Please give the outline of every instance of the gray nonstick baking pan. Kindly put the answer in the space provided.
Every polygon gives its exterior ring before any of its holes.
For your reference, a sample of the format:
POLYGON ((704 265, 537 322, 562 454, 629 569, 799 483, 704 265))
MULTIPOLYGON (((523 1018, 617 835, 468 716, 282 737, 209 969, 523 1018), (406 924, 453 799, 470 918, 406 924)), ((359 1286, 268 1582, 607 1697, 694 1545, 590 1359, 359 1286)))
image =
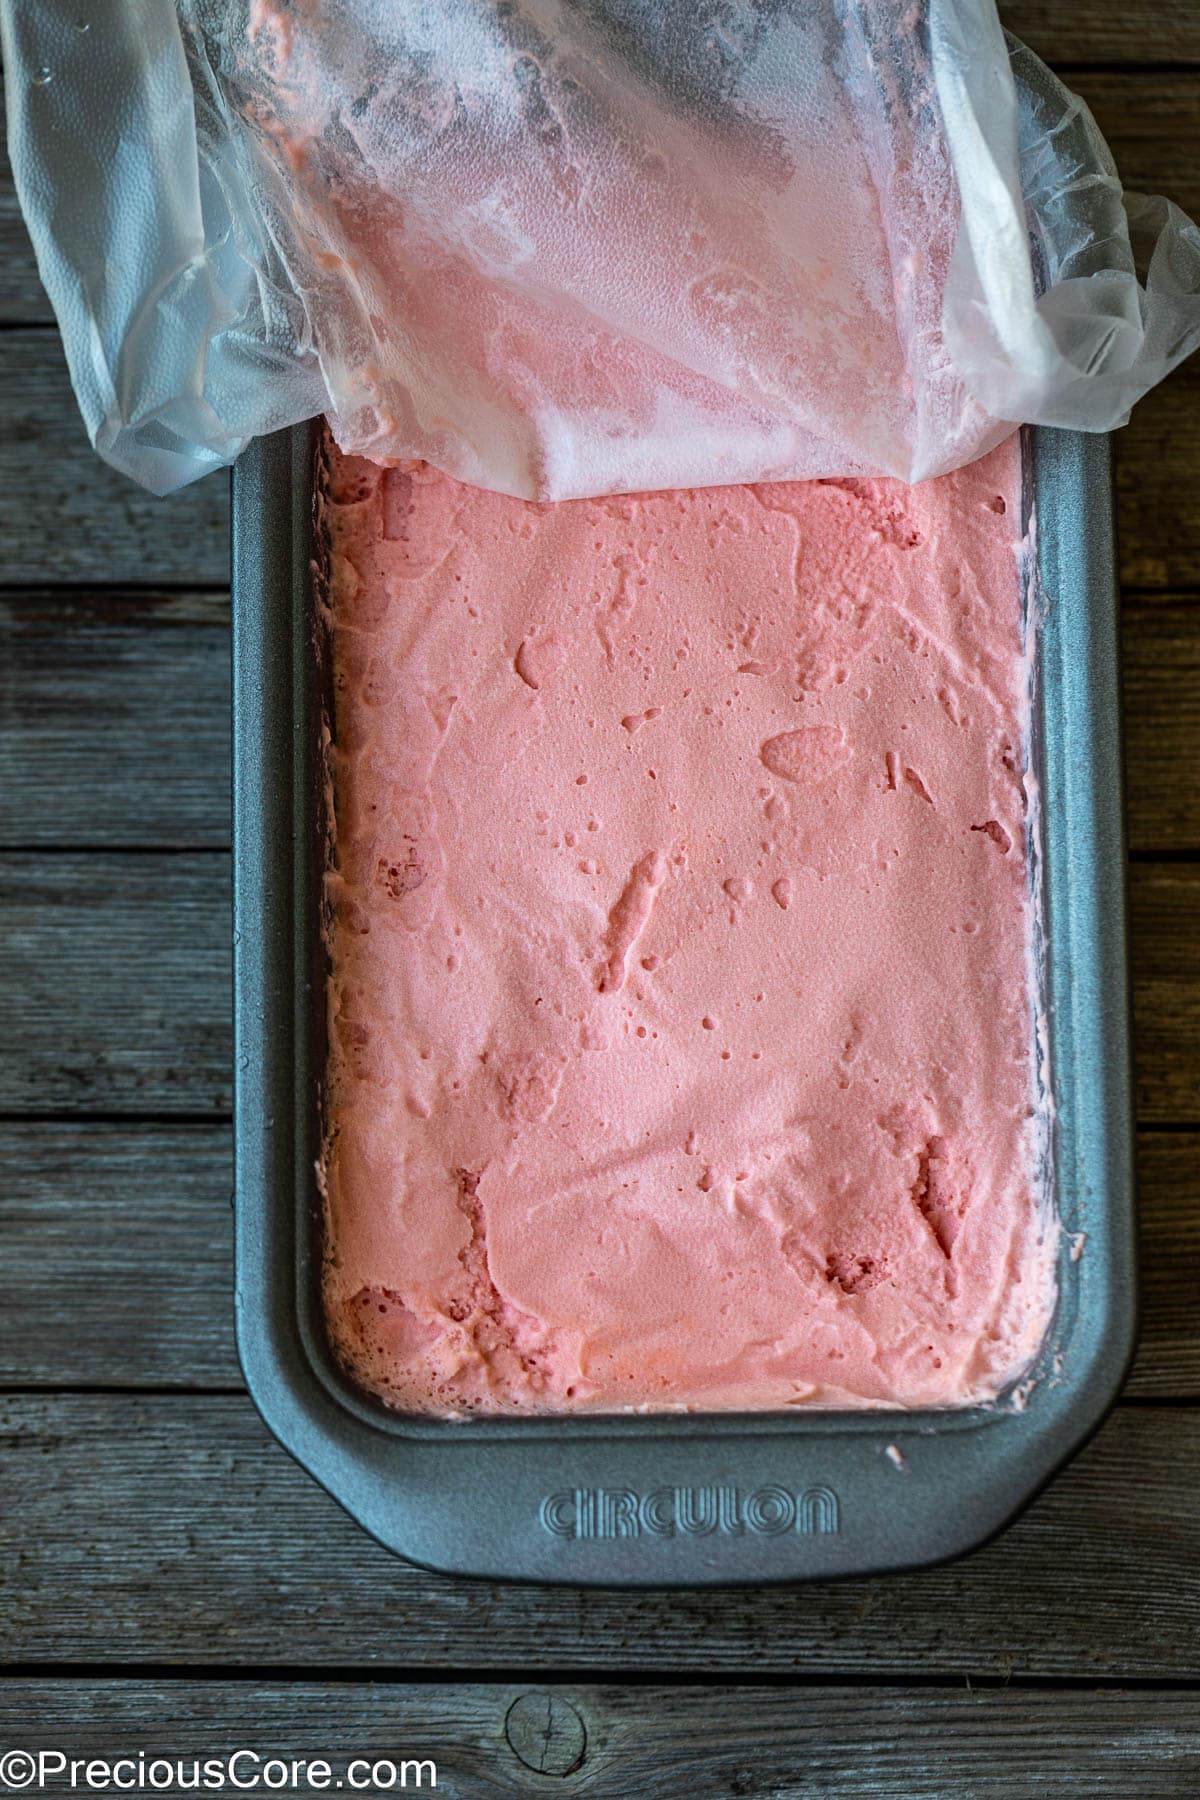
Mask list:
POLYGON ((238 1337, 247 1383, 264 1418, 283 1445, 379 1540, 412 1561, 442 1571, 571 1583, 638 1585, 745 1583, 857 1574, 937 1562, 975 1547, 1005 1524, 1094 1429, 1115 1397, 1133 1347, 1135 1302, 1131 1108, 1115 584, 1108 441, 1048 430, 1025 433, 1026 493, 1035 513, 1041 627, 1036 655, 1032 760, 1042 795, 1039 865, 1046 929, 1044 988, 1054 1103, 1051 1182, 1062 1225, 1058 1308, 1031 1382, 992 1405, 937 1413, 881 1411, 444 1420, 397 1415, 354 1386, 336 1367, 324 1340, 319 1290, 321 1209, 315 1171, 320 1151, 325 1009, 320 890, 327 849, 320 729, 326 673, 319 611, 314 496, 320 433, 304 426, 252 444, 234 474, 236 1136, 238 1337))

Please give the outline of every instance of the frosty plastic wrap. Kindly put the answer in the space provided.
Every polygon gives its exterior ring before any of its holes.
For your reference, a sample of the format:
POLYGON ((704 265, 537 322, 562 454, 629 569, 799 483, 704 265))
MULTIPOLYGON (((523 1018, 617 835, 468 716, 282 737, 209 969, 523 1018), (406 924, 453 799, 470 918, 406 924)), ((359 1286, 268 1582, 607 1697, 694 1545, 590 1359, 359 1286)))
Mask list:
POLYGON ((1169 203, 1125 195, 1088 110, 1003 35, 989 0, 271 0, 0 0, 13 168, 88 430, 101 454, 150 488, 165 492, 235 456, 250 436, 326 411, 342 446, 382 458, 421 457, 478 484, 540 499, 691 484, 871 472, 921 479, 978 457, 1019 421, 1107 430, 1200 339, 1200 233, 1169 203), (1037 69, 1036 84, 1015 83, 1009 52, 1037 69))

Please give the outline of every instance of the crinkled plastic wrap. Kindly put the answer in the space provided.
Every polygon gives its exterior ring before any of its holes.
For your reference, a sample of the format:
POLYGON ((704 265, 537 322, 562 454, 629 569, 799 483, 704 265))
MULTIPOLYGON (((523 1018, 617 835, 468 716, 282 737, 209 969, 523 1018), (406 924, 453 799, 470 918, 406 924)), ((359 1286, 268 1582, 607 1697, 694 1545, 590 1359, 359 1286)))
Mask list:
POLYGON ((326 410, 341 446, 383 458, 423 457, 472 483, 551 500, 621 489, 868 472, 919 480, 978 457, 1019 421, 1106 430, 1200 340, 1200 233, 1168 202, 1125 195, 1088 109, 1056 83, 1040 102, 1013 75, 1030 53, 1005 41, 991 0, 367 0, 0 0, 13 168, 88 429, 101 454, 150 488, 165 492, 236 456, 249 437, 326 410))

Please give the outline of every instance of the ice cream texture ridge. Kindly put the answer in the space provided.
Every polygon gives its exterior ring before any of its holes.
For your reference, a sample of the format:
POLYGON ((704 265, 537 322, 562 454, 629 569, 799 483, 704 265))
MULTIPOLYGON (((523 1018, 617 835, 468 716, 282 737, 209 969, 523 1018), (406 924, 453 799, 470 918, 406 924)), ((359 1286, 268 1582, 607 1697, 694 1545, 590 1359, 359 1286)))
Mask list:
POLYGON ((1030 871, 1020 449, 1015 437, 979 462, 915 488, 884 479, 720 487, 540 504, 469 487, 421 463, 384 467, 328 449, 322 495, 333 675, 329 762, 335 826, 330 870, 325 1308, 334 1351, 359 1381, 401 1410, 453 1413, 961 1405, 995 1396, 1029 1367, 1053 1313, 1056 1230, 1043 1184, 1030 871))

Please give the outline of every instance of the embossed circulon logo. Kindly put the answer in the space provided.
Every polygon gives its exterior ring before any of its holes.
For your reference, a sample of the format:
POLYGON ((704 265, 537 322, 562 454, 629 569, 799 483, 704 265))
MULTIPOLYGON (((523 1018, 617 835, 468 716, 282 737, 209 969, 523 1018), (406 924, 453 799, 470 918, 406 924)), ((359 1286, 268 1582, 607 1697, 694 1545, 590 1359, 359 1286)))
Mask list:
POLYGON ((640 1493, 624 1487, 583 1487, 559 1490, 542 1500, 538 1518, 544 1530, 559 1539, 570 1540, 723 1535, 837 1534, 841 1528, 841 1509, 837 1495, 826 1485, 813 1486, 798 1492, 776 1485, 763 1486, 745 1495, 735 1486, 663 1486, 640 1493))

